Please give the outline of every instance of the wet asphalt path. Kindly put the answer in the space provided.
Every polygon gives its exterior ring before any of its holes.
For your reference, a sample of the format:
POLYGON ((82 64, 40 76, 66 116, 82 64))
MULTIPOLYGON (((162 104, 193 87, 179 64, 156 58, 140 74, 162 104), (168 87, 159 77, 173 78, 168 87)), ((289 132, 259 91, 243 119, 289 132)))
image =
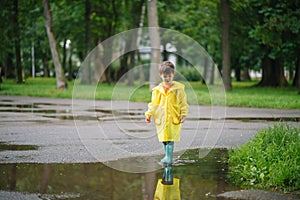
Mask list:
MULTIPOLYGON (((162 146, 157 140, 153 123, 145 124, 143 114, 147 107, 147 103, 142 103, 119 101, 102 101, 59 99, 27 97, 11 96, 0 96, 0 163, 36 162, 41 163, 73 163, 102 162, 124 158, 148 155, 162 154, 162 146)), ((260 130, 280 121, 286 122, 294 126, 299 126, 300 110, 261 109, 253 108, 243 108, 198 106, 192 105, 189 109, 189 115, 187 120, 183 125, 181 136, 181 142, 175 144, 175 151, 197 148, 233 148, 244 144, 260 130)))

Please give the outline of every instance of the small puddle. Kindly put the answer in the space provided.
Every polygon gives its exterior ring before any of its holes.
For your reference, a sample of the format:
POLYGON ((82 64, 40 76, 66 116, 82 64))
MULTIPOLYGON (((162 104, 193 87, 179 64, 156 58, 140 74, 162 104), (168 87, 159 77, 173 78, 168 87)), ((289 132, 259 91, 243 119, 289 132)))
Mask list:
POLYGON ((126 173, 112 169, 101 163, 71 164, 16 164, 0 164, 1 181, 0 184, 0 198, 6 198, 10 199, 17 196, 20 199, 33 199, 34 195, 38 199, 92 199, 153 199, 154 196, 161 198, 164 192, 175 197, 179 195, 183 199, 198 199, 217 200, 216 195, 228 191, 240 189, 234 186, 229 185, 226 181, 228 166, 225 160, 228 156, 226 149, 214 149, 203 159, 198 158, 199 153, 198 150, 189 150, 180 158, 179 163, 171 167, 171 174, 174 180, 172 185, 162 184, 162 180, 165 176, 167 167, 150 173, 126 173))
POLYGON ((39 147, 34 145, 25 145, 9 144, 0 142, 0 151, 21 151, 34 150, 38 150, 39 147))
MULTIPOLYGON (((264 117, 240 117, 236 118, 230 117, 228 117, 224 119, 227 120, 233 120, 245 122, 262 121, 280 122, 299 122, 300 120, 300 118, 298 117, 264 117)), ((212 118, 188 118, 188 120, 195 121, 200 121, 215 120, 212 118)), ((219 120, 218 118, 217 120, 219 120)))

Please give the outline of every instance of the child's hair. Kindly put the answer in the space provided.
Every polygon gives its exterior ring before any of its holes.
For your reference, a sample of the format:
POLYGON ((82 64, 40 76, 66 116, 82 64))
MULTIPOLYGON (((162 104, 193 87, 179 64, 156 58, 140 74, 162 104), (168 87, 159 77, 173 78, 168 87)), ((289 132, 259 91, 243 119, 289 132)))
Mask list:
POLYGON ((159 72, 160 76, 162 74, 174 74, 174 68, 175 68, 174 64, 170 61, 166 61, 162 62, 159 66, 159 72))

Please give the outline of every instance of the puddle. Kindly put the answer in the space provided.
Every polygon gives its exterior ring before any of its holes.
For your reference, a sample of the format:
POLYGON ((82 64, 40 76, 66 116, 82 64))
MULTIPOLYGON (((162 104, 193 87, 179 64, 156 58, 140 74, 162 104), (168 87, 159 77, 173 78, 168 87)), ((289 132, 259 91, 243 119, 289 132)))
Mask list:
POLYGON ((0 101, 1 102, 15 102, 13 100, 5 99, 1 100, 0 101))
POLYGON ((179 163, 171 167, 171 174, 174 181, 172 185, 162 184, 161 180, 166 178, 166 170, 170 173, 170 169, 162 168, 154 172, 148 173, 127 173, 118 171, 108 167, 101 163, 75 164, 0 164, 1 181, 0 184, 0 197, 12 198, 17 196, 21 199, 31 199, 35 196, 39 199, 92 199, 153 199, 154 195, 161 198, 162 191, 173 196, 179 196, 183 199, 206 199, 210 200, 219 199, 215 196, 221 193, 238 189, 239 188, 229 185, 226 181, 227 169, 227 164, 224 160, 228 157, 226 149, 214 149, 203 159, 198 158, 199 153, 198 150, 189 150, 180 158, 179 163))
POLYGON ((48 114, 60 112, 61 111, 55 110, 42 110, 26 109, 1 109, 0 113, 1 112, 6 112, 21 113, 46 113, 48 114))
POLYGON ((0 104, 0 107, 4 107, 15 108, 37 108, 37 106, 33 104, 0 104))
POLYGON ((97 109, 91 109, 87 110, 90 112, 94 112, 107 114, 120 115, 141 115, 139 114, 144 113, 144 110, 142 109, 129 109, 131 110, 123 109, 114 110, 108 109, 101 109, 95 108, 97 109))
POLYGON ((9 144, 0 142, 0 151, 21 151, 34 150, 38 150, 39 147, 34 145, 23 145, 9 144))
MULTIPOLYGON (((70 109, 70 105, 66 104, 44 103, 37 102, 33 103, 18 103, 14 101, 8 100, 0 100, 0 112, 21 113, 38 113, 45 114, 41 117, 56 119, 65 120, 74 120, 74 119, 83 121, 86 120, 97 120, 101 122, 104 121, 112 121, 117 119, 118 121, 123 120, 123 121, 134 120, 144 120, 144 109, 138 109, 140 108, 132 109, 121 109, 115 110, 113 109, 95 108, 92 109, 88 108, 85 110, 86 114, 74 117, 70 109)), ((225 120, 234 120, 244 122, 253 122, 257 121, 262 122, 300 122, 300 117, 237 117, 239 118, 231 117, 226 117, 225 120)), ((215 120, 210 118, 196 117, 190 117, 186 120, 191 121, 208 121, 215 120)))
MULTIPOLYGON (((300 120, 300 118, 298 117, 264 117, 251 117, 247 118, 241 117, 235 118, 231 117, 228 117, 224 119, 227 120, 233 120, 245 122, 262 121, 279 122, 299 122, 300 120)), ((188 120, 195 121, 208 121, 213 120, 215 119, 207 118, 188 118, 188 120)), ((219 118, 215 120, 220 120, 220 118, 219 118)))

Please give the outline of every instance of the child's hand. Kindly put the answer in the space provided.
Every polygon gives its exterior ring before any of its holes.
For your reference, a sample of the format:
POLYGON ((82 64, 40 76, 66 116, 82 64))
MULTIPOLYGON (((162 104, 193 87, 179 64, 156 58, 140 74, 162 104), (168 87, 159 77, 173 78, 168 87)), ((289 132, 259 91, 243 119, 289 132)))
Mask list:
POLYGON ((148 124, 149 123, 151 122, 151 117, 147 116, 145 120, 148 124))
POLYGON ((186 121, 186 116, 181 116, 180 120, 182 120, 179 122, 184 123, 185 119, 186 121))

